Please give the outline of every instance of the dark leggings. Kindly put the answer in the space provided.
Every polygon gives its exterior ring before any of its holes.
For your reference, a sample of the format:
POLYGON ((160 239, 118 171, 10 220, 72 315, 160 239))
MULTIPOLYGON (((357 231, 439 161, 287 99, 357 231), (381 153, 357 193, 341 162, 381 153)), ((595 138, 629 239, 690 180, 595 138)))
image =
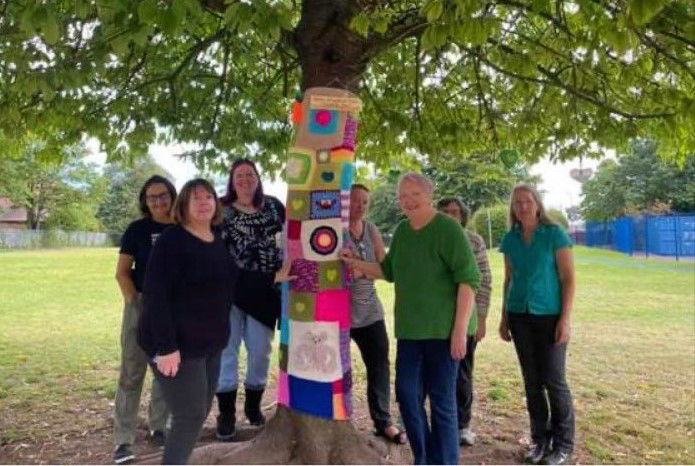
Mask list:
POLYGON ((204 423, 208 415, 215 393, 220 370, 220 353, 205 357, 182 359, 176 377, 165 377, 154 367, 154 372, 160 384, 165 401, 171 413, 171 426, 166 436, 162 464, 186 464, 197 441, 204 423))
POLYGON ((384 321, 380 320, 365 327, 351 329, 351 337, 356 343, 359 349, 366 368, 367 378, 367 394, 369 410, 376 430, 382 431, 391 424, 390 407, 390 366, 388 357, 389 349, 389 343, 384 321))
POLYGON ((574 444, 575 421, 571 393, 565 377, 566 357, 567 344, 555 344, 555 331, 559 316, 540 316, 526 313, 522 314, 508 313, 508 322, 522 371, 530 420, 532 438, 535 443, 545 444, 552 440, 553 447, 572 452, 574 444))

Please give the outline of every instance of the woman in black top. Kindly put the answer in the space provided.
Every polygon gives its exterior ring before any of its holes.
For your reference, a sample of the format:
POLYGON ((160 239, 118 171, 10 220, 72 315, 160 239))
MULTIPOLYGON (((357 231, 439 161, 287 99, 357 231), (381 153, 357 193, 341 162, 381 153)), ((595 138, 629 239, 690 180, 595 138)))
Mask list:
MULTIPOLYGON (((157 238, 172 222, 170 214, 176 195, 176 191, 172 183, 164 177, 156 175, 149 178, 144 184, 139 194, 139 207, 143 217, 131 223, 127 228, 122 237, 116 273, 116 278, 124 299, 124 308, 121 332, 121 365, 114 407, 114 442, 115 448, 114 461, 117 465, 133 461, 135 457, 132 448, 136 435, 137 416, 148 360, 147 356, 137 344, 137 326, 142 310, 142 295, 144 276, 150 252, 157 238)), ((151 441, 159 445, 163 444, 168 414, 159 384, 155 379, 152 386, 148 423, 151 441)))
POLYGON ((222 221, 222 210, 213 188, 206 180, 196 179, 185 184, 174 206, 174 220, 177 225, 170 227, 159 238, 151 254, 145 278, 144 294, 145 306, 139 327, 139 344, 152 359, 156 374, 172 417, 171 427, 166 437, 163 464, 186 464, 210 408, 216 388, 220 365, 220 355, 229 338, 229 309, 232 304, 237 277, 237 269, 222 240, 212 227, 222 221))
POLYGON ((220 413, 217 419, 217 438, 224 440, 230 440, 235 434, 235 406, 238 384, 239 348, 243 339, 247 352, 247 367, 245 381, 245 414, 252 425, 262 425, 265 420, 260 409, 261 399, 266 385, 270 359, 271 345, 277 320, 280 314, 281 301, 276 282, 287 280, 287 267, 282 268, 282 258, 279 240, 285 219, 284 205, 276 198, 264 195, 260 177, 253 162, 247 159, 238 159, 233 164, 230 171, 227 195, 221 199, 225 214, 221 232, 228 248, 240 271, 238 290, 230 312, 231 332, 229 342, 222 355, 222 365, 217 396, 220 413))

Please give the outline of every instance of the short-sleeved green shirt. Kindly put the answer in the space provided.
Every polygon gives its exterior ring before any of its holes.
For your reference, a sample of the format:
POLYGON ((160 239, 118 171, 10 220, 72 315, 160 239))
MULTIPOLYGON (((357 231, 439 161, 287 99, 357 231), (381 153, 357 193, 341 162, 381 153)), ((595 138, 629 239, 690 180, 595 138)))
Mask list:
POLYGON ((535 231, 530 245, 525 243, 522 230, 517 226, 508 231, 503 238, 499 250, 508 257, 512 268, 512 274, 506 297, 506 312, 519 313, 527 312, 538 315, 556 315, 561 313, 562 307, 562 290, 556 258, 556 252, 563 248, 572 247, 573 243, 563 228, 557 225, 540 224, 535 231))
POLYGON ((480 285, 480 275, 475 258, 468 240, 462 228, 456 221, 438 212, 429 223, 419 230, 413 230, 408 220, 402 221, 396 228, 388 253, 380 265, 385 279, 395 283, 395 336, 399 339, 446 339, 450 338, 456 312, 456 303, 459 283, 469 284, 475 291, 480 285))

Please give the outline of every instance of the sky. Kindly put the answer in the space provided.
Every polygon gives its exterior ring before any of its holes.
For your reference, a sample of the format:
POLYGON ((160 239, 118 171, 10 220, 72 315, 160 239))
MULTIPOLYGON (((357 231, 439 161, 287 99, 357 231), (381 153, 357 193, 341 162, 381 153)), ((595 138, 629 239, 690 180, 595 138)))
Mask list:
MULTIPOLYGON (((544 199, 546 206, 562 209, 579 204, 581 200, 581 188, 580 183, 571 178, 569 173, 572 168, 596 168, 600 160, 576 160, 565 163, 554 163, 545 158, 530 168, 531 174, 542 176, 542 182, 539 187, 544 194, 544 199)), ((197 170, 191 162, 182 160, 172 155, 184 151, 184 145, 172 145, 168 146, 155 144, 150 147, 150 153, 156 162, 166 169, 175 178, 174 182, 178 189, 196 174, 197 170)), ((264 179, 264 189, 266 193, 285 201, 287 186, 283 181, 272 182, 264 179)), ((87 146, 91 154, 88 159, 101 165, 105 162, 106 154, 99 152, 97 140, 88 140, 87 146)))

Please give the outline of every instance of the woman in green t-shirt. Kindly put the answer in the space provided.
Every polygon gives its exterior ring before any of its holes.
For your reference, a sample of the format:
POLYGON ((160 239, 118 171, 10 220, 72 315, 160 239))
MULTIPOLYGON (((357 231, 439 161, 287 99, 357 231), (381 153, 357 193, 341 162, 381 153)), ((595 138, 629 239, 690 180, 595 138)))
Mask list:
POLYGON ((570 391, 565 378, 566 352, 570 334, 570 321, 574 300, 575 285, 573 259, 571 249, 572 243, 566 232, 547 217, 542 201, 537 191, 529 185, 522 184, 515 187, 511 195, 510 218, 511 229, 503 238, 500 249, 505 255, 504 299, 499 331, 503 341, 514 341, 524 380, 533 443, 524 460, 529 464, 566 464, 570 462, 574 444, 574 413, 570 391))
POLYGON ((358 260, 352 251, 343 251, 343 258, 351 267, 371 277, 382 278, 395 283, 395 335, 398 340, 396 364, 396 396, 416 464, 458 464, 459 456, 458 428, 455 389, 459 361, 465 357, 468 325, 472 313, 475 291, 480 283, 480 274, 471 247, 461 226, 454 220, 435 210, 433 203, 433 186, 425 176, 409 172, 401 178, 398 190, 400 207, 407 218, 397 226, 387 254, 380 263, 358 260), (431 428, 424 407, 425 396, 430 398, 432 417, 431 428))

